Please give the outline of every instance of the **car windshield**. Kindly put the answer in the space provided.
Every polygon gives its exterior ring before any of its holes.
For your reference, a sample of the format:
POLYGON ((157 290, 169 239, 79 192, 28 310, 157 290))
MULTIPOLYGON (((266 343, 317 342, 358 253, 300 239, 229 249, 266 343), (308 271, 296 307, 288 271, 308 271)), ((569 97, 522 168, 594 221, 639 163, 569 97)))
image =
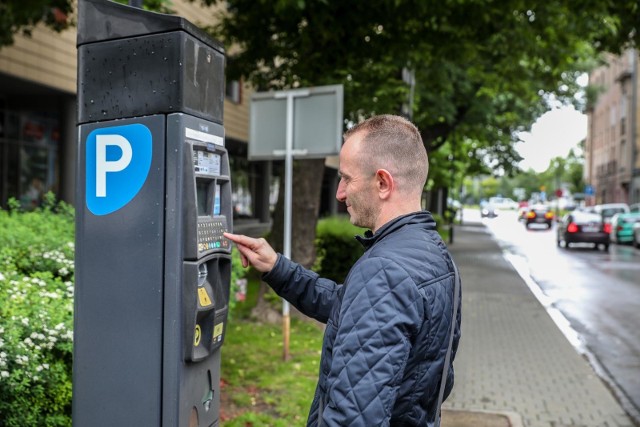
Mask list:
POLYGON ((626 211, 622 208, 608 208, 602 210, 602 216, 608 218, 609 218, 615 215, 615 214, 624 212, 626 211))
POLYGON ((578 223, 600 223, 601 219, 600 215, 588 212, 580 211, 575 211, 570 214, 571 221, 578 223))

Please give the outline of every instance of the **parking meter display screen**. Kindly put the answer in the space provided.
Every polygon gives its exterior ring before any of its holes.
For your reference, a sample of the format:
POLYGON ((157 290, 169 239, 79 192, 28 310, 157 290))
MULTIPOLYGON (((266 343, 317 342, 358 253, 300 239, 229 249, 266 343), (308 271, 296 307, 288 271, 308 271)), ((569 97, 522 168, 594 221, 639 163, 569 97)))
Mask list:
POLYGON ((207 201, 209 182, 197 181, 196 185, 197 195, 196 193, 197 204, 198 216, 205 216, 210 214, 207 211, 207 201))

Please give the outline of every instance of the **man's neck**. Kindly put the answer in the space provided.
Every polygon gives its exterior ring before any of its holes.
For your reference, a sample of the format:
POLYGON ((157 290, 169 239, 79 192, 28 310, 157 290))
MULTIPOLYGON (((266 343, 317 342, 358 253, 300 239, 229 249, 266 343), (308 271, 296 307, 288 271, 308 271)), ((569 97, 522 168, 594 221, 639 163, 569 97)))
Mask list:
POLYGON ((399 203, 395 205, 390 202, 385 204, 385 208, 382 209, 376 221, 375 229, 371 229, 374 233, 387 223, 401 216, 420 211, 422 210, 421 206, 419 202, 415 203, 406 202, 404 203, 399 203))

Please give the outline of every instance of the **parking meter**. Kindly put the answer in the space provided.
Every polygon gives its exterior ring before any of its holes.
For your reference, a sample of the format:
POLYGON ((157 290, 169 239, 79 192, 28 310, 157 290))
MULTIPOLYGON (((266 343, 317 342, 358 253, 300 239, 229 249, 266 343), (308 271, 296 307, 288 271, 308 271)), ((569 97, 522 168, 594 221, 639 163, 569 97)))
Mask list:
POLYGON ((231 265, 231 243, 221 233, 232 229, 231 185, 228 154, 225 146, 223 122, 224 78, 224 53, 219 44, 183 18, 152 13, 106 1, 80 0, 78 20, 78 170, 76 206, 76 272, 74 328, 73 426, 199 427, 219 425, 220 350, 226 336, 231 265))

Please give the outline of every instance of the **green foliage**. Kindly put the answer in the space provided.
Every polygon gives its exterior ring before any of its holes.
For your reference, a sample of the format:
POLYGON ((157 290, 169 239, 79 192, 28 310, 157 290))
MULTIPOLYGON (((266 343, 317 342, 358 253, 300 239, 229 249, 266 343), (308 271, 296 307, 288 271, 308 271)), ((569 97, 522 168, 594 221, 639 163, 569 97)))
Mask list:
POLYGON ((350 269, 363 253, 363 247, 355 238, 356 235, 362 235, 365 230, 352 225, 347 217, 342 216, 322 219, 318 222, 316 238, 316 245, 317 257, 313 269, 321 276, 335 281, 339 283, 343 283, 350 269))
POLYGON ((15 208, 11 211, 0 210, 0 301, 4 301, 0 307, 0 427, 56 426, 71 426, 71 389, 73 322, 74 224, 72 207, 62 203, 56 206, 54 198, 48 197, 45 201, 44 207, 32 212, 21 213, 15 208))
POLYGON ((17 0, 3 0, 0 4, 0 46, 8 45, 12 44, 14 35, 19 32, 30 35, 32 30, 39 22, 43 22, 49 27, 57 31, 60 31, 68 27, 72 23, 69 17, 72 15, 74 2, 70 0, 32 0, 28 2, 17 0))
POLYGON ((244 282, 246 287, 246 280, 247 270, 242 265, 239 251, 234 247, 232 251, 232 264, 231 277, 229 301, 228 300, 229 310, 229 316, 231 319, 234 315, 237 303, 237 295, 243 286, 240 282, 244 282))
MULTIPOLYGON (((233 47, 227 73, 233 78, 243 76, 259 90, 282 89, 340 83, 344 85, 346 122, 354 122, 373 114, 408 111, 421 132, 430 154, 436 153, 448 143, 457 161, 464 163, 463 174, 487 172, 512 173, 520 159, 514 148, 518 133, 529 128, 548 107, 551 99, 578 105, 576 77, 593 66, 595 54, 605 51, 617 51, 633 39, 640 40, 637 0, 623 0, 612 2, 538 2, 526 5, 519 0, 494 1, 490 0, 381 0, 365 2, 283 0, 275 2, 244 0, 202 0, 207 4, 222 4, 219 22, 210 31, 233 47), (414 88, 401 78, 403 70, 411 70, 415 78, 414 88), (409 106, 409 92, 414 93, 409 106)), ((434 186, 443 186, 442 175, 433 174, 434 186)))

